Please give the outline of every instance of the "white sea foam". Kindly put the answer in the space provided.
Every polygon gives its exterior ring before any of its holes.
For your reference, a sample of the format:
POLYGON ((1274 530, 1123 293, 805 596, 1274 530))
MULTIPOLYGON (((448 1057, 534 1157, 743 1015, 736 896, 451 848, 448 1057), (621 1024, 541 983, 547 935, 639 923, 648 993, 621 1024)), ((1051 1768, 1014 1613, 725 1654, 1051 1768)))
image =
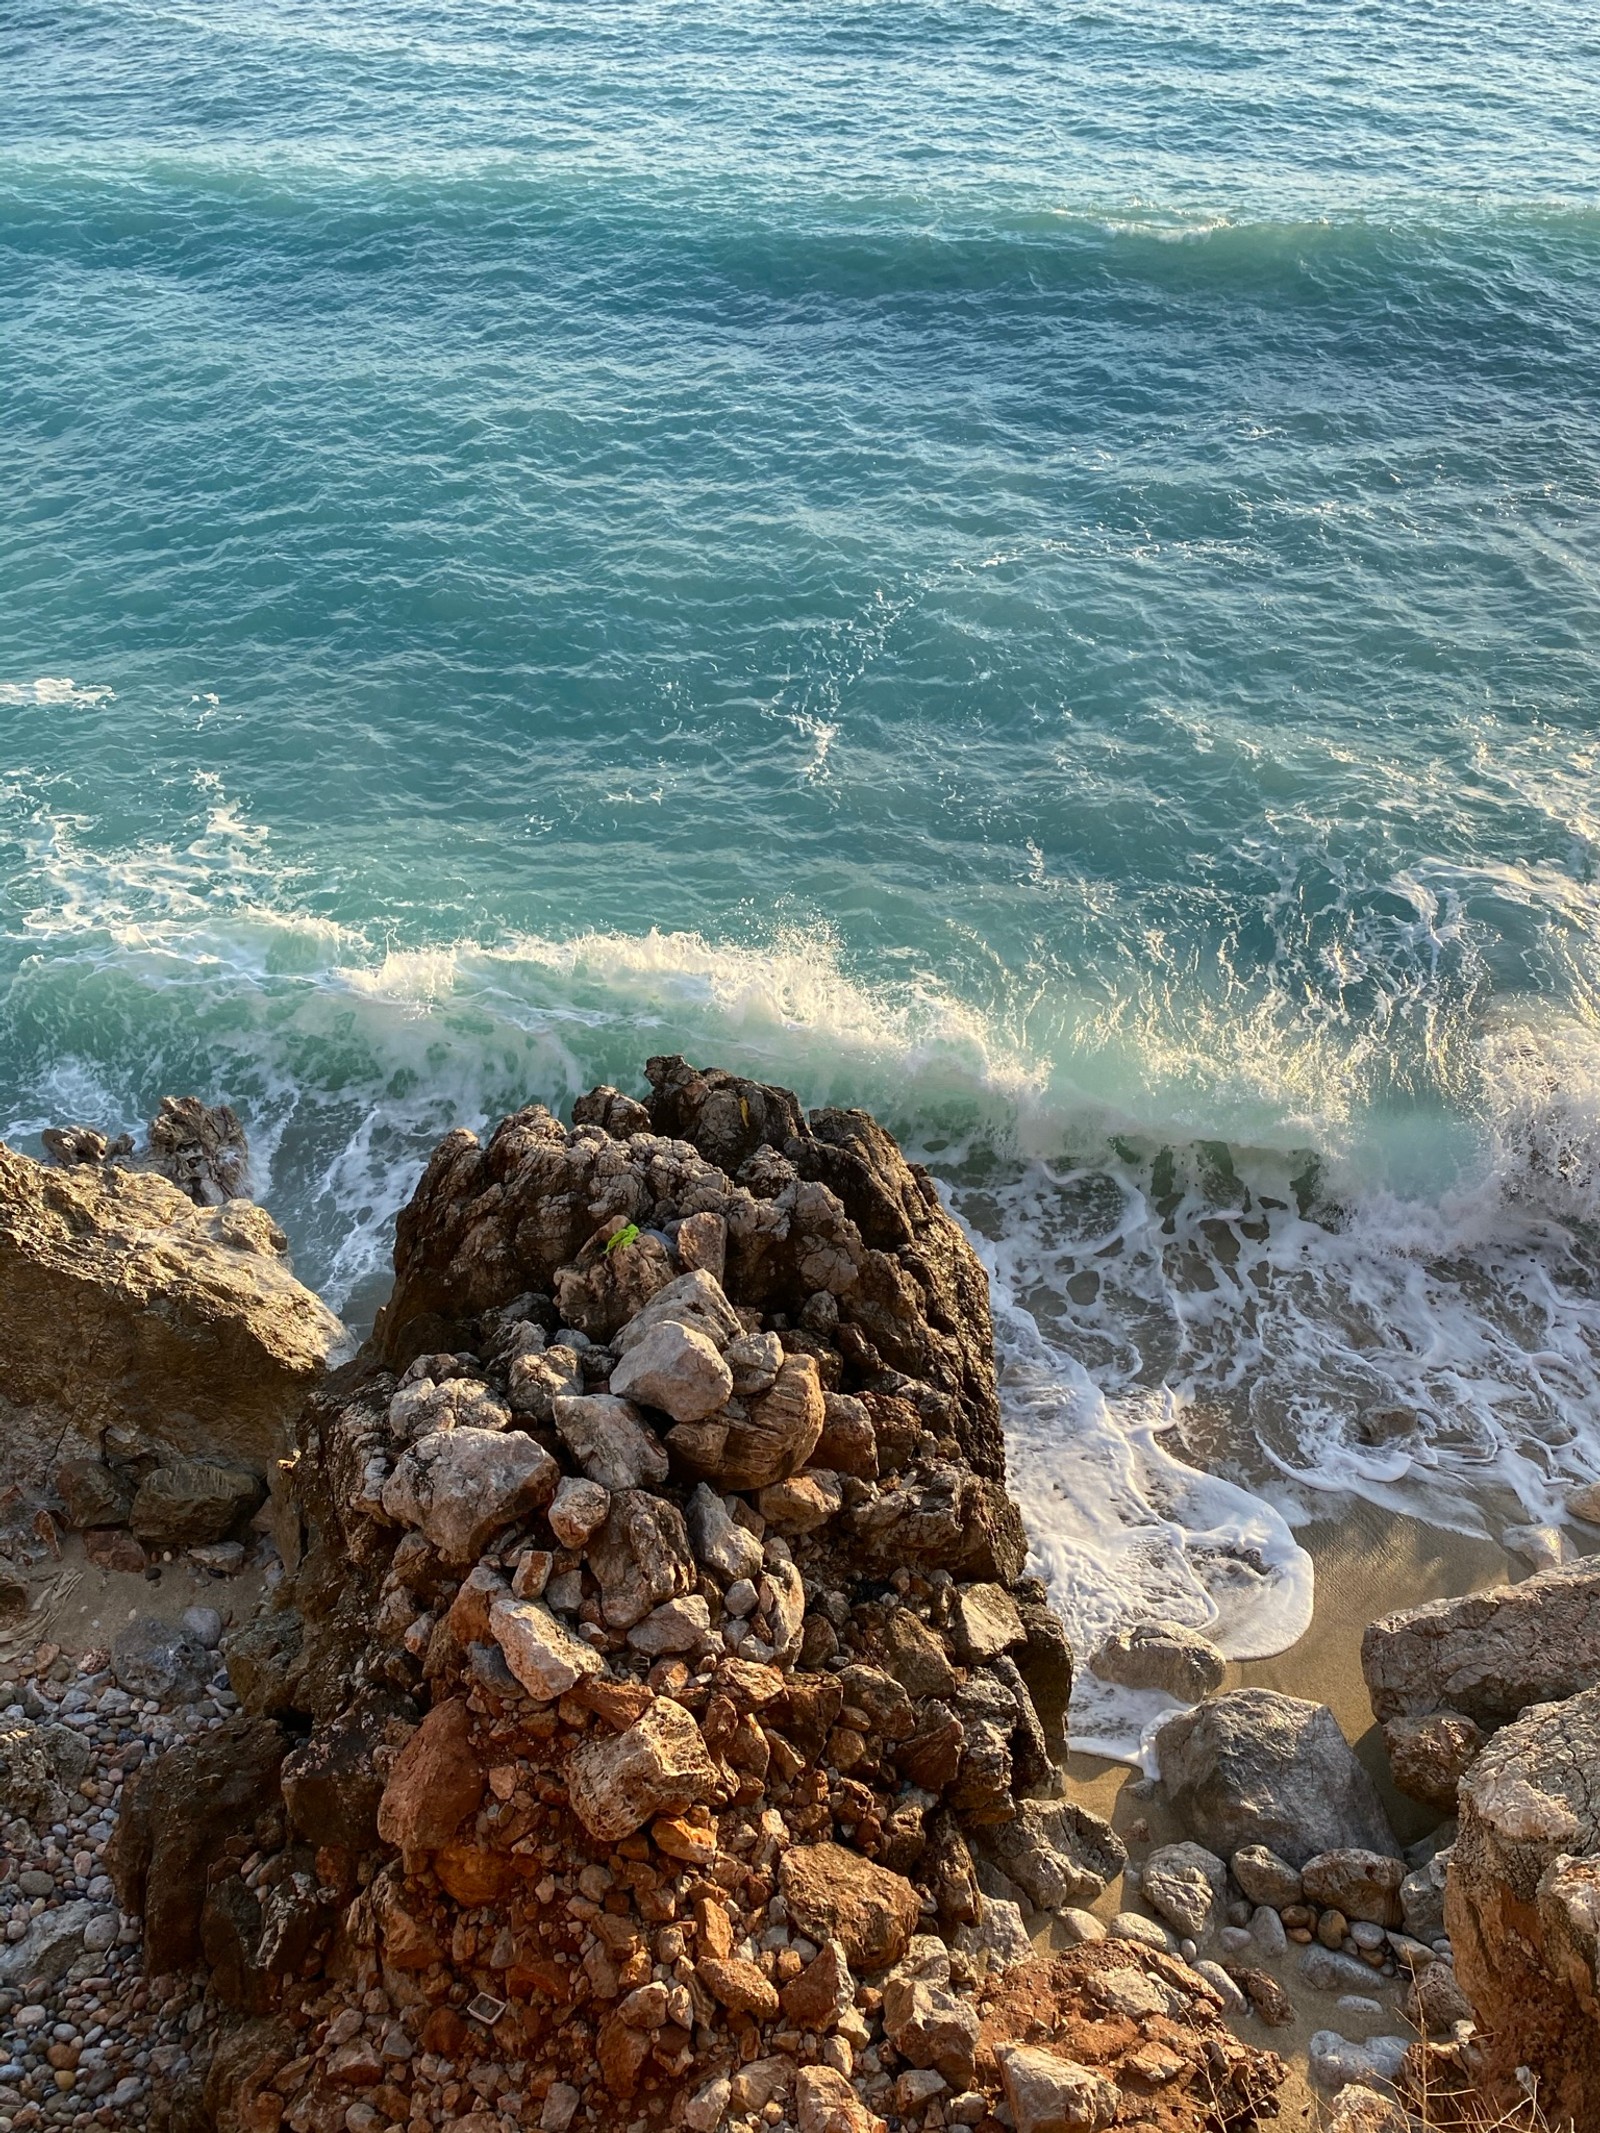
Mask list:
POLYGON ((39 677, 29 684, 0 683, 0 705, 18 706, 25 705, 86 707, 114 700, 114 692, 108 687, 78 687, 70 677, 39 677))

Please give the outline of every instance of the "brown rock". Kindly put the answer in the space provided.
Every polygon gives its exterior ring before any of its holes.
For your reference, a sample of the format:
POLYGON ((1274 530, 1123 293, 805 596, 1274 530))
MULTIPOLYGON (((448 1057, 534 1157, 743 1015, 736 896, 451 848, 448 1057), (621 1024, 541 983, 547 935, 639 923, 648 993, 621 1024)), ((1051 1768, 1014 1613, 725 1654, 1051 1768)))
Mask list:
POLYGON ((740 1958, 718 1958, 705 1956, 696 1964, 696 1978, 718 2002, 735 2014, 746 2014, 760 2021, 770 2020, 779 2012, 779 1994, 756 1964, 740 1958))
POLYGON ((86 1559, 97 1568, 132 1575, 141 1574, 149 1562, 143 1545, 123 1527, 87 1528, 82 1537, 86 1559))
POLYGON ((1403 1860, 1361 1848, 1347 1847, 1323 1852, 1306 1861, 1301 1870, 1304 1893, 1309 1902, 1339 1910, 1349 1919, 1397 1927, 1403 1922, 1399 1891, 1406 1872, 1403 1860))
POLYGON ((54 1486, 65 1507, 66 1523, 73 1528, 122 1525, 127 1521, 134 1493, 125 1480, 97 1459, 75 1459, 62 1462, 55 1472, 54 1486))
POLYGON ((770 1392, 750 1403, 747 1419, 730 1418, 714 1479, 723 1490, 741 1492, 758 1491, 795 1473, 810 1458, 821 1435, 825 1413, 821 1383, 813 1357, 790 1354, 785 1361, 770 1392))
POLYGON ((888 1615, 882 1631, 888 1669, 913 1698, 948 1697, 956 1688, 955 1672, 940 1637, 909 1608, 898 1608, 888 1615))
POLYGON ((455 1698, 434 1706, 400 1752, 386 1785, 378 1811, 378 1831, 383 1840, 400 1848, 407 1856, 439 1849, 451 1841, 464 1817, 476 1811, 486 1790, 486 1776, 470 1740, 470 1715, 465 1700, 455 1698))
POLYGON ((1245 1993, 1263 2022, 1270 2026, 1287 2026, 1295 2021, 1293 2004, 1285 1990, 1267 1971, 1257 1968, 1241 1968, 1225 1964, 1228 1973, 1245 1993))
POLYGON ((446 1844, 432 1856, 433 1871, 448 1895, 457 1903, 470 1909, 501 1901, 516 1885, 516 1874, 512 1862, 502 1854, 469 1844, 446 1844))
POLYGON ((838 1845, 823 1843, 792 1847, 780 1861, 779 1880, 792 1919, 807 1936, 820 1943, 837 1939, 852 1967, 873 1972, 899 1960, 917 1926, 921 1905, 911 1882, 838 1845))
POLYGON ((831 1392, 824 1395, 824 1426, 813 1455, 816 1466, 865 1480, 875 1480, 879 1472, 877 1438, 870 1412, 862 1400, 831 1392))
POLYGON ((1454 1812, 1459 1782, 1483 1747, 1485 1734, 1473 1720, 1458 1712, 1443 1711, 1419 1717, 1399 1717, 1384 1724, 1383 1734, 1395 1783, 1400 1791, 1445 1815, 1454 1812))
POLYGON ((712 1797, 717 1778, 695 1720, 682 1706, 668 1698, 658 1698, 647 1713, 623 1733, 587 1740, 572 1753, 566 1771, 571 1807, 592 1835, 610 1843, 630 1834, 652 1818, 712 1797))
POLYGON ((841 1945, 835 1940, 825 1944, 798 1975, 781 1988, 780 1997, 785 2018, 794 2028, 826 2035, 854 2003, 855 1983, 841 1945))

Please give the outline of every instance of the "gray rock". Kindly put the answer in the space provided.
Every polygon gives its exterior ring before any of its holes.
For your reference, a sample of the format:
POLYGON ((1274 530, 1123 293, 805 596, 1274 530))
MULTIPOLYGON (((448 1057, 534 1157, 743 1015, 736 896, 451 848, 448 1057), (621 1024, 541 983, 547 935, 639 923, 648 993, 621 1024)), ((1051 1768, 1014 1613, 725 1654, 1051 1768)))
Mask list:
POLYGON ((1241 2014, 1246 2010, 1248 2002, 1245 1994, 1223 1968, 1214 1960, 1199 1958, 1191 1964, 1197 1975, 1201 1976, 1221 2000, 1225 2013, 1241 2014))
POLYGON ((703 1333, 673 1320, 662 1320, 625 1350, 609 1381, 612 1393, 666 1413, 676 1422, 698 1422, 722 1408, 733 1392, 733 1374, 714 1343, 703 1333))
POLYGON ((1407 1934, 1429 1946, 1445 1933, 1444 1901, 1451 1850, 1446 1847, 1421 1867, 1406 1876, 1399 1889, 1404 1929, 1407 1934))
POLYGON ((633 1649, 656 1656, 693 1650, 710 1631, 709 1604, 699 1593, 679 1597, 655 1608, 628 1631, 628 1643, 633 1649))
POLYGON ((1358 1958, 1314 1944, 1302 1951, 1298 1967, 1301 1977, 1312 1990, 1329 1993, 1337 1993, 1370 1991, 1375 1972, 1358 1958))
POLYGON ((513 1413, 545 1424, 553 1420, 553 1404, 556 1398, 582 1396, 585 1382, 579 1351, 573 1346, 558 1342, 540 1354, 520 1354, 511 1361, 508 1373, 508 1397, 513 1413))
POLYGON ((1056 1922, 1058 1938, 1066 1945, 1072 1946, 1097 1944, 1108 1937, 1106 1925, 1091 1912, 1080 1907, 1068 1906, 1059 1911, 1056 1922))
POLYGON ((503 1431, 511 1422, 511 1412, 487 1384, 478 1379, 456 1375, 439 1384, 425 1375, 402 1386, 391 1399, 388 1411, 389 1430, 398 1443, 406 1446, 430 1431, 463 1427, 503 1431))
POLYGON ((977 1842, 1036 1908, 1054 1911, 1096 1897, 1126 1864, 1126 1849, 1109 1823, 1077 1803, 1019 1800, 1015 1820, 975 1831, 977 1842))
POLYGON ((984 1664, 1025 1641, 1026 1631, 1016 1603, 1001 1586, 991 1583, 979 1583, 957 1588, 951 1611, 951 1629, 958 1659, 967 1666, 984 1664))
POLYGON ((1396 1846, 1373 1781, 1351 1751, 1328 1707, 1266 1690, 1244 1688, 1169 1718, 1155 1736, 1155 1754, 1172 1809, 1201 1843, 1225 1857, 1249 1846, 1263 1846, 1297 1866, 1317 1853, 1349 1845, 1389 1853, 1396 1846))
POLYGON ((1167 1953, 1175 1953, 1175 1937, 1156 1921, 1131 1911, 1123 1911, 1116 1914, 1108 1924, 1108 1938, 1134 1942, 1167 1953))
POLYGON ((18 1818, 31 1822, 43 1817, 54 1820, 60 1810, 54 1763, 43 1731, 27 1719, 0 1719, 0 1821, 18 1818))
POLYGON ((625 1490, 613 1496, 610 1516, 588 1545, 588 1563, 600 1585, 604 1619, 611 1628, 630 1629, 655 1607, 694 1590, 697 1580, 684 1520, 674 1505, 645 1491, 625 1490))
POLYGON ((1308 2043, 1308 2061, 1313 2080, 1323 2087, 1334 2091, 1352 2083, 1369 2084, 1375 2081, 1391 2082, 1398 2074, 1409 2043, 1404 2037, 1377 2036, 1358 2043, 1326 2030, 1315 2033, 1308 2043))
POLYGON ((920 1979, 894 1975, 883 1987, 883 2016, 885 2032, 897 2051, 914 2067, 936 2069, 954 2089, 964 2090, 972 2081, 981 2017, 973 1999, 920 1979))
POLYGON ((1286 1954, 1288 1946, 1286 1930, 1277 1910, 1264 1905, 1258 1907, 1253 1914, 1249 1931, 1252 1940, 1263 1957, 1277 1960, 1286 1954))
POLYGON ((1401 2106, 1364 2083, 1354 2083, 1344 2087, 1336 2097, 1325 2133, 1415 2133, 1417 2122, 1401 2106))
POLYGON ((1322 1908, 1339 1910, 1350 1920, 1372 1922, 1381 1927, 1398 1926, 1403 1922, 1399 1890, 1405 1877, 1404 1861, 1399 1858, 1360 1848, 1342 1848, 1326 1851, 1305 1862, 1301 1874, 1306 1899, 1322 1908))
POLYGON ((1142 1623, 1107 1640, 1089 1661, 1090 1670, 1104 1680, 1141 1690, 1162 1690, 1186 1702, 1195 1702, 1222 1685, 1227 1663, 1219 1649, 1196 1631, 1171 1622, 1142 1623))
POLYGON ((102 1461, 88 1458, 63 1461, 54 1474, 54 1486, 65 1507, 67 1524, 76 1529, 127 1523, 134 1493, 127 1483, 102 1461))
POLYGON ((612 1492, 656 1486, 666 1479, 669 1463, 663 1446, 632 1403, 611 1393, 581 1397, 557 1397, 551 1408, 556 1428, 590 1479, 612 1492))
POLYGON ((420 1529, 446 1562, 459 1567, 475 1562, 494 1533, 552 1498, 560 1475, 554 1459, 532 1438, 520 1432, 461 1428, 427 1433, 405 1451, 381 1491, 385 1513, 399 1523, 420 1529))
POLYGON ((1113 2124, 1120 2105, 1120 2092, 1114 2083, 1078 2063, 1041 2048, 1011 2044, 998 2047, 996 2054, 1016 2133, 1069 2133, 1069 2129, 1095 2129, 1113 2124))
POLYGON ((734 1396, 742 1399, 755 1398, 769 1390, 784 1359, 784 1353, 778 1335, 770 1331, 742 1335, 728 1344, 723 1354, 732 1374, 734 1396))
POLYGON ((1442 1814, 1454 1813, 1459 1782, 1482 1748, 1486 1736, 1475 1721, 1458 1712, 1444 1711, 1389 1720, 1382 1729, 1396 1788, 1442 1814))
POLYGON ((1187 1842, 1159 1847, 1148 1854, 1140 1875, 1140 1889, 1146 1903, 1177 1932, 1199 1942, 1210 1935, 1226 1895, 1226 1868, 1223 1861, 1200 1845, 1187 1842))
POLYGON ((96 1914, 96 1905, 84 1899, 45 1911, 33 1920, 21 1941, 0 1945, 0 1986, 13 1988, 37 1977, 53 1984, 61 1978, 82 1951, 85 1933, 96 1914))
POLYGON ((1017 1904, 985 1897, 982 1915, 977 1924, 964 1924, 957 1928, 954 1944, 959 1951, 979 1962, 986 1974, 995 1976, 1032 1958, 1035 1951, 1017 1904))
POLYGON ((111 1645, 111 1670, 118 1685, 133 1696, 164 1701, 189 1701, 202 1694, 217 1662, 212 1653, 178 1627, 149 1616, 124 1627, 111 1645))
POLYGON ((576 1686, 580 1680, 605 1672, 604 1662, 595 1650, 572 1634, 542 1603, 497 1593, 488 1609, 489 1628, 512 1674, 531 1698, 542 1703, 552 1702, 576 1686))
POLYGON ((731 1517, 718 1492, 703 1483, 696 1487, 686 1509, 687 1530, 696 1558, 708 1569, 727 1580, 758 1580, 763 1570, 763 1549, 756 1535, 731 1517))
POLYGON ((217 1609, 200 1605, 192 1605, 184 1610, 180 1620, 182 1630, 197 1643, 209 1651, 216 1651, 221 1645, 223 1625, 221 1614, 217 1609))
POLYGON ((614 1345, 618 1353, 625 1356, 661 1324, 671 1323, 690 1329, 707 1339, 719 1354, 744 1335, 744 1327, 717 1279, 705 1268, 697 1268, 665 1284, 616 1334, 614 1345))
POLYGON ((611 1844, 628 1835, 658 1813, 682 1811, 686 1806, 713 1796, 718 1777, 693 1716, 671 1699, 661 1696, 636 1723, 619 1734, 587 1737, 572 1754, 565 1768, 571 1806, 592 1836, 611 1844))
POLYGON ((232 1528, 256 1509, 266 1495, 265 1486, 251 1470, 208 1460, 175 1458, 147 1473, 134 1497, 129 1520, 133 1532, 148 1545, 175 1549, 224 1541, 232 1528))
POLYGON ((44 1723, 41 1728, 42 1737, 58 1782, 70 1792, 74 1792, 88 1772, 92 1758, 89 1745, 80 1732, 64 1724, 44 1723))
POLYGON ((1300 1872, 1263 1846, 1243 1847, 1234 1854, 1231 1863, 1234 1878, 1253 1906, 1266 1905, 1279 1909, 1302 1901, 1303 1890, 1300 1872))
POLYGON ((1379 1722, 1442 1711, 1462 1713, 1487 1731, 1511 1721, 1527 1706, 1569 1698, 1600 1680, 1600 1558, 1590 1558, 1536 1573, 1518 1585, 1433 1602, 1388 1615, 1367 1628, 1362 1645, 1362 1668, 1379 1722))

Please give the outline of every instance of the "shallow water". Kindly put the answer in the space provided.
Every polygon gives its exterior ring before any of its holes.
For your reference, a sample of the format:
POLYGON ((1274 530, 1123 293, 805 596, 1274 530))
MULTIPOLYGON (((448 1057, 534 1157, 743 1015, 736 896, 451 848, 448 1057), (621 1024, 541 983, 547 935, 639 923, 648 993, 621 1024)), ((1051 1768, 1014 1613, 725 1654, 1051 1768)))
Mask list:
MULTIPOLYGON (((1214 1624, 1237 1653, 1277 1648, 1305 1622, 1310 1583, 1288 1527, 1354 1493, 1468 1531, 1550 1522, 1569 1480, 1600 1476, 1595 814, 1600 456, 1600 37, 1576 6, 1123 5, 407 7, 25 5, 0 28, 0 1130, 24 1143, 52 1118, 132 1125, 170 1088, 234 1100, 302 1271, 359 1320, 381 1292, 386 1226, 438 1131, 683 1050, 879 1110, 932 1160, 996 1275, 1017 1479, 1079 1640, 1140 1605, 1214 1624)), ((1129 1711, 1084 1708, 1079 1731, 1127 1744, 1129 1711)))

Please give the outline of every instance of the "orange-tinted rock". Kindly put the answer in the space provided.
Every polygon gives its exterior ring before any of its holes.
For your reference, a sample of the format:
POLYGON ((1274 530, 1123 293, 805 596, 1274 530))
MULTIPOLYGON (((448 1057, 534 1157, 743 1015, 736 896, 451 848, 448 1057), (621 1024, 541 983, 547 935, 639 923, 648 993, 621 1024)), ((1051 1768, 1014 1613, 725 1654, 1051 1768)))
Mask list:
POLYGON ((874 1972, 900 1959, 920 1918, 920 1899, 910 1881, 835 1843, 793 1847, 780 1861, 779 1880, 792 1920, 805 1935, 820 1943, 839 1939, 852 1966, 874 1972))
POLYGON ((436 1850, 450 1841, 464 1817, 478 1810, 487 1782, 471 1743, 469 1714, 465 1700, 456 1697, 433 1707, 396 1759, 378 1810, 379 1836, 408 1854, 436 1850))
POLYGON ((451 1844, 440 1849, 433 1858, 433 1870, 449 1896, 464 1907, 473 1908, 501 1901, 515 1885, 517 1877, 509 1860, 502 1854, 468 1845, 451 1844))

